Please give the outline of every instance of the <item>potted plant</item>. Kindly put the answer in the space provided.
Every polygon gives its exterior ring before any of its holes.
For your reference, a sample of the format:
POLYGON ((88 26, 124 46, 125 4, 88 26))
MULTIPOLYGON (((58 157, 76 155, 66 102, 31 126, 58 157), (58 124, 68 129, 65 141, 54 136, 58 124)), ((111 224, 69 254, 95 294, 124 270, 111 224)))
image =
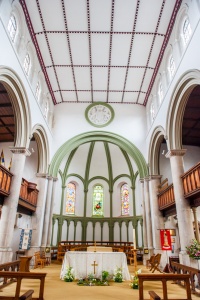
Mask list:
POLYGON ((114 274, 113 278, 115 282, 122 282, 123 280, 122 269, 121 268, 117 268, 114 273, 114 274))
POLYGON ((64 279, 65 282, 72 282, 74 280, 74 276, 72 272, 73 272, 73 271, 72 267, 67 267, 67 271, 63 279, 64 279))
POLYGON ((105 270, 103 270, 102 273, 102 281, 104 282, 108 280, 109 272, 105 270))
POLYGON ((190 257, 194 259, 199 260, 200 258, 200 245, 196 239, 193 239, 190 245, 186 247, 186 251, 189 256, 190 257))

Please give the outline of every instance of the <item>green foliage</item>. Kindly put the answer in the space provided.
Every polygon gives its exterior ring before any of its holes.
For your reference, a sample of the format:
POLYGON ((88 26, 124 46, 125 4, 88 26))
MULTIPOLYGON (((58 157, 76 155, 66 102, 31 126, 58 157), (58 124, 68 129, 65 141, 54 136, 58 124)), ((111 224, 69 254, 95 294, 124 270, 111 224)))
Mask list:
POLYGON ((67 271, 64 277, 64 281, 67 282, 72 282, 74 279, 73 271, 72 267, 67 267, 67 271))
POLYGON ((117 268, 114 273, 113 280, 116 282, 122 282, 123 280, 122 269, 118 267, 117 268))

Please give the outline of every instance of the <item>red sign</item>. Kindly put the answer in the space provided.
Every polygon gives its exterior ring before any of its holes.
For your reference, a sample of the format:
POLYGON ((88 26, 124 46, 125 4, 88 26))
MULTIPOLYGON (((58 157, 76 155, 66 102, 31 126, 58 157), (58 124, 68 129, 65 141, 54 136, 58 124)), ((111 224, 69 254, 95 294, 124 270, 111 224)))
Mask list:
POLYGON ((161 230, 160 231, 161 246, 162 250, 172 250, 171 240, 170 231, 171 230, 165 229, 161 230))

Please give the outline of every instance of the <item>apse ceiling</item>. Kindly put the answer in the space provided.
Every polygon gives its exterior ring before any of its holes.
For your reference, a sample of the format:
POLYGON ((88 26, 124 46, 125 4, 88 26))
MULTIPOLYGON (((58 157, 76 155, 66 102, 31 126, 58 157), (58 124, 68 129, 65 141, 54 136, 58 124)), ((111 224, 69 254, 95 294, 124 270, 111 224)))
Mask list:
POLYGON ((175 21, 182 0, 55 0, 20 0, 35 48, 54 104, 65 102, 72 103, 88 103, 97 102, 135 104, 146 105, 150 93, 175 21))

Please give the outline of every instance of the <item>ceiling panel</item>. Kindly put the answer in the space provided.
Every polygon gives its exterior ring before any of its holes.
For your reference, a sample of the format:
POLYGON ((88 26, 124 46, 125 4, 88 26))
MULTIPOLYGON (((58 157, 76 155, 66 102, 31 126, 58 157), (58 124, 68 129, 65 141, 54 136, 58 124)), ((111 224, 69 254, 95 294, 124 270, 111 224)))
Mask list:
POLYGON ((96 102, 107 102, 107 92, 103 91, 99 92, 100 91, 94 91, 93 94, 93 101, 96 102))
POLYGON ((77 102, 77 98, 76 93, 75 91, 62 91, 62 94, 64 102, 77 102))
POLYGON ((112 103, 112 102, 115 103, 121 103, 122 99, 122 97, 123 93, 121 92, 109 92, 109 102, 112 103))
POLYGON ((77 94, 78 94, 78 98, 79 102, 90 102, 91 96, 91 92, 88 92, 84 91, 86 92, 78 91, 77 94))
MULTIPOLYGON (((55 98, 52 91, 59 90, 64 91, 70 89, 78 102, 77 90, 88 91, 90 96, 88 101, 92 103, 98 93, 103 95, 103 101, 120 101, 124 103, 124 96, 128 103, 134 103, 132 93, 140 90, 141 85, 146 98, 142 97, 137 98, 141 104, 146 105, 152 86, 152 75, 154 70, 154 79, 161 61, 160 56, 164 49, 162 49, 164 39, 168 40, 175 21, 176 15, 180 7, 182 0, 153 0, 149 1, 143 0, 69 0, 58 1, 52 0, 47 1, 43 0, 20 0, 28 25, 34 28, 30 31, 34 43, 36 35, 39 47, 35 46, 42 56, 38 55, 54 104, 62 101, 69 102, 73 101, 70 93, 65 93, 65 97, 59 95, 55 98), (130 91, 125 95, 123 91, 130 91), (144 72, 146 67, 148 71, 144 72)), ((85 99, 83 95, 79 97, 85 99)))

